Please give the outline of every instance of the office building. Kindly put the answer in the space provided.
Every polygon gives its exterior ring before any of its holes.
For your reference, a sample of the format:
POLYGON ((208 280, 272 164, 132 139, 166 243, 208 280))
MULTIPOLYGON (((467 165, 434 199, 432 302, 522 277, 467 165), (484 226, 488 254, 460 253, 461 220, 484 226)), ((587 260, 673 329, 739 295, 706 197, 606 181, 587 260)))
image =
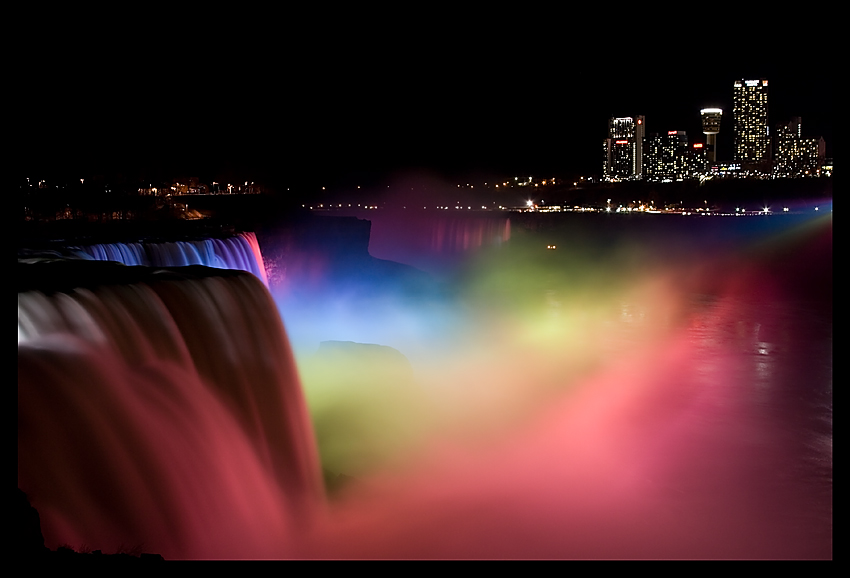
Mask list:
POLYGON ((644 173, 646 180, 657 181, 669 181, 682 180, 688 177, 690 164, 687 159, 689 155, 688 142, 686 131, 668 131, 664 134, 653 134, 646 139, 644 162, 644 173))
POLYGON ((816 139, 812 138, 806 139, 802 138, 801 117, 794 117, 788 122, 776 126, 774 168, 773 173, 774 177, 792 178, 818 175, 825 156, 825 144, 823 138, 816 139))

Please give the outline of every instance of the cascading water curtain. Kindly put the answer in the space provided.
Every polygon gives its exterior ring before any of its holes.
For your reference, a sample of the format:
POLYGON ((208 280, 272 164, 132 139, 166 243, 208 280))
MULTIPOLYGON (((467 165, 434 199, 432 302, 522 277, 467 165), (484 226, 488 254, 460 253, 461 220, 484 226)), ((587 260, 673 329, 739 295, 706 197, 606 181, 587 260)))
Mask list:
POLYGON ((18 483, 39 512, 47 545, 109 550, 136 547, 171 558, 281 557, 323 501, 323 488, 313 432, 285 329, 267 289, 255 275, 197 267, 154 269, 84 261, 55 261, 19 265, 19 279, 28 276, 26 268, 38 268, 41 288, 28 287, 19 293, 18 408, 18 483))

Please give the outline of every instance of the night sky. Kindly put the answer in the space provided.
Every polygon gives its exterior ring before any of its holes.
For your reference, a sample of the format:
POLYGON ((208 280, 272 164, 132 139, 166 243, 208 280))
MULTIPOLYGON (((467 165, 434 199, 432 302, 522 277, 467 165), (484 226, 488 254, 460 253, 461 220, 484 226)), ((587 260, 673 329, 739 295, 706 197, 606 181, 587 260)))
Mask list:
POLYGON ((293 18, 267 27, 234 25, 225 30, 198 22, 187 28, 162 19, 143 26, 97 30, 91 25, 29 40, 16 69, 13 168, 21 176, 58 179, 98 174, 151 178, 198 177, 202 180, 257 180, 278 188, 346 187, 381 183, 404 174, 428 175, 451 182, 526 175, 571 177, 601 173, 602 143, 610 116, 646 115, 647 133, 686 129, 691 140, 701 137, 698 109, 717 105, 725 110, 719 141, 719 158, 730 159, 732 151, 732 86, 734 79, 764 77, 770 81, 770 125, 801 115, 804 136, 826 138, 828 156, 832 156, 832 80, 817 63, 831 60, 826 45, 815 40, 805 55, 781 58, 775 47, 743 60, 720 34, 710 46, 704 36, 682 31, 667 38, 643 30, 643 40, 592 34, 573 23, 515 20, 508 14, 495 25, 454 24, 450 17, 434 28, 409 15, 390 24, 358 28, 343 15, 332 25, 293 18))

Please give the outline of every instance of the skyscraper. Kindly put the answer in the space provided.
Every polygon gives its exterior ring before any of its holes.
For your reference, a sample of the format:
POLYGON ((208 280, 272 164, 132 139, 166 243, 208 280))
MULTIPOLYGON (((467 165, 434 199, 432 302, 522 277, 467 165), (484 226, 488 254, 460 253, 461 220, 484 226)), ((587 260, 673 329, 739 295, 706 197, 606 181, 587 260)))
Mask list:
POLYGON ((768 124, 768 82, 765 78, 757 80, 735 80, 734 85, 733 114, 735 147, 735 160, 750 168, 767 169, 770 159, 770 146, 768 124))
POLYGON ((604 142, 605 154, 603 172, 605 180, 638 180, 642 178, 643 168, 643 146, 645 131, 645 119, 642 115, 635 117, 609 118, 608 138, 604 142))
POLYGON ((709 162, 713 163, 716 162, 716 136, 719 132, 722 113, 722 109, 718 108, 706 108, 700 110, 702 123, 703 132, 706 136, 707 157, 709 162))

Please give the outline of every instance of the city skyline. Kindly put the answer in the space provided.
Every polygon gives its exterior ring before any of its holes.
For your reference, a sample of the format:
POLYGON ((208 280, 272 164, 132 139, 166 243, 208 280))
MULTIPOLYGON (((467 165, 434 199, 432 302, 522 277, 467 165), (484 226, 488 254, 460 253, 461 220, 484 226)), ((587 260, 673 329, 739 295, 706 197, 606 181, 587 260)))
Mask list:
POLYGON ((582 43, 552 42, 524 49, 496 44, 475 52, 465 46, 456 54, 445 48, 437 53, 402 45, 403 67, 390 62, 386 53, 374 46, 360 47, 327 58, 281 59, 282 52, 237 48, 238 62, 222 61, 200 49, 159 50, 149 54, 130 54, 120 70, 97 65, 106 57, 96 54, 83 75, 71 55, 62 55, 39 69, 39 82, 27 77, 17 105, 22 114, 13 120, 13 169, 18 176, 40 178, 43 174, 154 173, 214 180, 224 173, 281 187, 324 181, 325 186, 365 184, 409 173, 426 172, 443 179, 517 175, 601 175, 599 142, 605 138, 609 118, 644 114, 647 134, 684 130, 690 139, 703 139, 700 109, 716 107, 726 110, 717 139, 717 161, 733 159, 732 82, 745 77, 770 79, 770 127, 801 116, 805 138, 825 137, 827 157, 833 156, 831 80, 807 82, 803 56, 757 64, 738 62, 727 52, 695 68, 682 70, 647 65, 611 71, 600 57, 579 56, 582 43), (459 55, 475 53, 474 63, 459 55))

